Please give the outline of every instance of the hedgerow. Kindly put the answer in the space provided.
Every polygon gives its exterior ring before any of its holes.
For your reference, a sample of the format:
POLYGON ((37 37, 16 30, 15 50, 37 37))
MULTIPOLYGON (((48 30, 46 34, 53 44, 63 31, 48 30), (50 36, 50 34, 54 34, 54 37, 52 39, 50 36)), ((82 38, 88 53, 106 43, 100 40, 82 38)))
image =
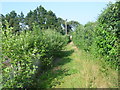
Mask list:
POLYGON ((119 63, 119 48, 120 28, 120 2, 117 2, 113 4, 109 3, 107 7, 101 14, 98 18, 98 20, 94 23, 90 22, 88 23, 84 26, 79 26, 73 34, 73 42, 80 48, 86 51, 88 51, 92 53, 93 55, 102 57, 108 65, 112 66, 112 68, 118 69, 119 63))
POLYGON ((117 68, 118 68, 119 62, 119 54, 118 49, 119 51, 119 46, 120 32, 119 34, 120 30, 120 15, 119 17, 120 13, 120 2, 116 2, 115 4, 109 4, 108 6, 99 17, 98 19, 99 25, 96 31, 97 31, 97 43, 96 41, 98 48, 99 48, 98 53, 103 56, 105 60, 110 62, 109 65, 110 63, 112 67, 117 68))
POLYGON ((52 63, 57 54, 55 53, 59 53, 62 49, 67 43, 67 41, 66 37, 57 32, 50 30, 41 30, 36 26, 34 24, 34 29, 31 31, 27 30, 25 31, 21 31, 17 33, 13 34, 12 31, 13 27, 9 27, 8 23, 6 21, 6 29, 3 29, 2 32, 2 71, 2 78, 3 76, 2 84, 3 88, 23 88, 32 87, 35 85, 34 80, 39 73, 40 76, 40 72, 41 72, 51 67, 52 65, 52 63))

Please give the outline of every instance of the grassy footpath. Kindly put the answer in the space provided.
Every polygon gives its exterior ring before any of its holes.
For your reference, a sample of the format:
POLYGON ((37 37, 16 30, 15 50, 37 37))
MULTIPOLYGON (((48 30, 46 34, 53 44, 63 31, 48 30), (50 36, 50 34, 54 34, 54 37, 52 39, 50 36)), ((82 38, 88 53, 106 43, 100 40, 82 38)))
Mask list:
POLYGON ((99 61, 101 60, 97 60, 95 59, 90 55, 81 50, 77 50, 79 49, 75 47, 73 43, 71 43, 66 46, 66 50, 64 51, 63 52, 62 57, 58 58, 53 68, 50 70, 44 73, 43 74, 38 80, 38 87, 43 88, 107 88, 112 87, 110 88, 118 87, 118 75, 117 71, 115 71, 111 69, 104 64, 99 61))

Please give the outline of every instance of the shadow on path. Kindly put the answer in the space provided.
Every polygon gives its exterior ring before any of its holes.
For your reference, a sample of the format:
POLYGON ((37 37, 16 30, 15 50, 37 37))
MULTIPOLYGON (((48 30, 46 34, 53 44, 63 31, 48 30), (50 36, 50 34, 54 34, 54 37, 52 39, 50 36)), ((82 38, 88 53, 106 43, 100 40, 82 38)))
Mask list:
POLYGON ((53 65, 56 65, 54 66, 59 65, 63 65, 71 61, 72 60, 68 57, 74 52, 73 48, 72 50, 62 51, 60 53, 57 57, 58 58, 55 58, 54 62, 53 60, 53 65))
POLYGON ((52 68, 49 70, 43 73, 39 78, 37 82, 37 87, 40 88, 52 88, 54 86, 59 85, 63 82, 60 82, 56 79, 61 79, 66 76, 71 74, 67 73, 69 71, 65 69, 60 68, 62 67, 60 66, 70 62, 72 60, 68 57, 74 52, 74 49, 70 50, 72 49, 65 51, 61 51, 59 55, 54 61, 53 66, 54 64, 53 68, 52 68))

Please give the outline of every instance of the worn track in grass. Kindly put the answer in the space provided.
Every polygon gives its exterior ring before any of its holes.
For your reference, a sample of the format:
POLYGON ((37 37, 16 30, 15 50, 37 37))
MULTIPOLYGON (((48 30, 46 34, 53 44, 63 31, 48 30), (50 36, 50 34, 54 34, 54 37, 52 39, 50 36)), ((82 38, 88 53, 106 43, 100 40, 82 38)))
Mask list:
POLYGON ((61 57, 60 56, 52 69, 46 72, 41 76, 40 77, 38 84, 38 87, 45 88, 117 88, 118 86, 118 75, 117 71, 115 71, 106 66, 105 67, 103 63, 101 63, 99 59, 94 58, 94 56, 90 55, 90 54, 78 49, 73 43, 74 42, 72 42, 68 44, 62 54, 61 57))

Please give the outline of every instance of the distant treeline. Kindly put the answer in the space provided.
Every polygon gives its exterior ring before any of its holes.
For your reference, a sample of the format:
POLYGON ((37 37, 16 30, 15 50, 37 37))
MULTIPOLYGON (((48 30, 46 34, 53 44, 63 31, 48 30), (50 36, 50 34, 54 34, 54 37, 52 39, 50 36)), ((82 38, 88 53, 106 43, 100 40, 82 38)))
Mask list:
MULTIPOLYGON (((26 29, 32 30, 33 28, 33 23, 41 29, 53 29, 60 33, 65 34, 65 29, 64 31, 65 25, 65 20, 64 20, 61 18, 56 16, 55 13, 54 14, 51 10, 49 11, 48 11, 43 7, 40 4, 40 6, 36 8, 36 9, 32 11, 30 10, 25 17, 22 11, 19 16, 15 11, 11 11, 11 12, 5 15, 2 14, 0 15, 2 23, 3 28, 6 28, 5 23, 5 21, 6 19, 9 24, 9 27, 13 27, 13 33, 19 31, 24 30, 28 30, 26 29)), ((68 22, 67 23, 67 27, 68 33, 74 29, 77 25, 78 25, 80 24, 76 21, 70 21, 68 22)))

